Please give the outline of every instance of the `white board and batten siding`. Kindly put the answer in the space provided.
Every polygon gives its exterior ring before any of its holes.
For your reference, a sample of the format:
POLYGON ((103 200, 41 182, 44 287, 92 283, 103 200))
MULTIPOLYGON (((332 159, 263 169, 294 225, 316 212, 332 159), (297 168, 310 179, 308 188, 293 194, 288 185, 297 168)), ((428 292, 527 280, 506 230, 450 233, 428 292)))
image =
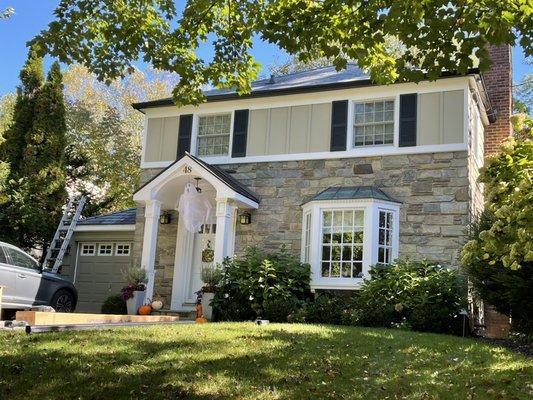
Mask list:
MULTIPOLYGON (((411 84, 371 87, 265 98, 206 103, 196 107, 163 107, 146 110, 145 129, 143 143, 142 167, 165 167, 176 159, 179 127, 179 116, 183 114, 193 114, 195 119, 202 115, 221 113, 231 113, 239 109, 249 109, 246 156, 237 158, 226 156, 206 157, 209 162, 217 164, 264 161, 279 161, 289 159, 320 159, 444 151, 466 150, 466 117, 468 111, 465 107, 468 90, 468 78, 462 77, 433 82, 423 82, 418 85, 411 84), (399 96, 404 93, 418 93, 416 147, 398 147, 398 104, 395 113, 395 145, 352 147, 354 102, 379 99, 392 99, 399 103, 399 96), (330 152, 331 133, 332 101, 349 100, 348 122, 348 148, 344 151, 330 152)), ((191 151, 194 155, 197 123, 193 123, 191 151)))

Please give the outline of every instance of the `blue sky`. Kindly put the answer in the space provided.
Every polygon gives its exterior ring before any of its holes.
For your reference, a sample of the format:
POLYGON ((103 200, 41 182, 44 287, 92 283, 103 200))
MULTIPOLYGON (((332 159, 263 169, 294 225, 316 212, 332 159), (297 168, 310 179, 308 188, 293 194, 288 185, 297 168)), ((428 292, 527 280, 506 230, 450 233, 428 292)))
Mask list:
MULTIPOLYGON (((19 83, 18 75, 27 55, 26 42, 31 39, 46 26, 53 18, 53 11, 59 1, 55 0, 0 0, 0 9, 10 6, 15 8, 15 13, 8 21, 0 21, 0 52, 2 56, 0 60, 0 95, 13 91, 19 83)), ((287 56, 276 47, 258 40, 254 46, 254 56, 263 66, 265 73, 269 64, 283 61, 287 56)), ((513 54, 514 82, 520 81, 525 74, 533 72, 533 67, 525 64, 524 55, 520 48, 515 48, 513 54)), ((50 59, 46 59, 47 66, 51 63, 50 59)))

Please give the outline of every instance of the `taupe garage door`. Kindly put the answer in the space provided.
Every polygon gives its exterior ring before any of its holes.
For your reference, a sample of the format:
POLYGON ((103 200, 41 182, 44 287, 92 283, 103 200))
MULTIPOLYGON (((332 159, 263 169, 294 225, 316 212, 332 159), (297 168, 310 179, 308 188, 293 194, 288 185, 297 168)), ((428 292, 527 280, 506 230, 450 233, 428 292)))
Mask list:
MULTIPOLYGON (((110 243, 100 243, 94 244, 94 251, 87 251, 87 249, 92 250, 93 244, 89 244, 81 243, 76 272, 76 278, 74 283, 78 291, 78 304, 76 310, 78 312, 83 312, 100 313, 102 304, 109 296, 120 293, 121 288, 125 285, 123 281, 122 271, 131 265, 131 251, 128 251, 128 255, 117 255, 117 246, 124 248, 124 244, 110 243)), ((118 251, 119 254, 124 251, 118 251)))

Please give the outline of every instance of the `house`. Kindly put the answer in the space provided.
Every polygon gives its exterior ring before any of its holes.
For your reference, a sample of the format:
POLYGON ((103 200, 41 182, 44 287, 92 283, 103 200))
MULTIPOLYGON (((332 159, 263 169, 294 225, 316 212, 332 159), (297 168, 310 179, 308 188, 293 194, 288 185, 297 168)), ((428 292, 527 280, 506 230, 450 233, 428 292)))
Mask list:
MULTIPOLYGON (((377 263, 389 263, 397 257, 424 258, 450 265, 457 265, 467 226, 483 204, 482 187, 475 181, 486 154, 495 151, 499 143, 510 134, 511 80, 510 47, 490 47, 495 63, 491 71, 483 75, 474 70, 464 77, 446 73, 439 80, 379 86, 353 64, 340 73, 329 67, 259 80, 253 84, 251 94, 241 97, 231 90, 210 90, 206 92, 207 102, 198 106, 175 107, 170 98, 140 103, 133 106, 145 115, 141 164, 143 185, 132 195, 137 205, 134 230, 121 237, 108 225, 102 235, 116 246, 124 240, 133 243, 132 263, 147 269, 149 277, 147 296, 163 298, 165 309, 191 310, 195 301, 195 293, 201 286, 202 250, 213 248, 215 263, 240 252, 247 246, 254 245, 273 250, 283 246, 312 266, 312 290, 356 290, 368 276, 370 267, 377 263), (197 233, 189 233, 175 208, 187 183, 199 187, 213 208, 212 217, 197 233)), ((96 237, 87 236, 88 242, 101 243, 96 237)), ((81 252, 88 251, 87 244, 81 244, 81 252)))

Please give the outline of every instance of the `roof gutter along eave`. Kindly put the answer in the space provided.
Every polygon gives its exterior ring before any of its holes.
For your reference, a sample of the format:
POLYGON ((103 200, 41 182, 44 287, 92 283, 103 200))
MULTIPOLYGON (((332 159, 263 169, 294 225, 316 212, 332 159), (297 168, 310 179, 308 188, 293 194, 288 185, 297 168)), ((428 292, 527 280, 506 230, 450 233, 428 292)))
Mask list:
MULTIPOLYGON (((266 89, 260 90, 244 95, 239 95, 235 92, 220 94, 216 94, 207 96, 207 102, 215 102, 242 99, 268 97, 315 92, 346 89, 351 88, 377 86, 381 86, 376 84, 370 79, 361 79, 345 82, 339 82, 324 84, 276 89, 266 89)), ((168 106, 174 106, 173 98, 166 98, 157 100, 135 103, 131 104, 133 108, 144 113, 143 109, 168 106)), ((479 75, 479 68, 469 70, 467 74, 463 75, 447 72, 443 73, 440 78, 452 78, 471 75, 479 75)))

